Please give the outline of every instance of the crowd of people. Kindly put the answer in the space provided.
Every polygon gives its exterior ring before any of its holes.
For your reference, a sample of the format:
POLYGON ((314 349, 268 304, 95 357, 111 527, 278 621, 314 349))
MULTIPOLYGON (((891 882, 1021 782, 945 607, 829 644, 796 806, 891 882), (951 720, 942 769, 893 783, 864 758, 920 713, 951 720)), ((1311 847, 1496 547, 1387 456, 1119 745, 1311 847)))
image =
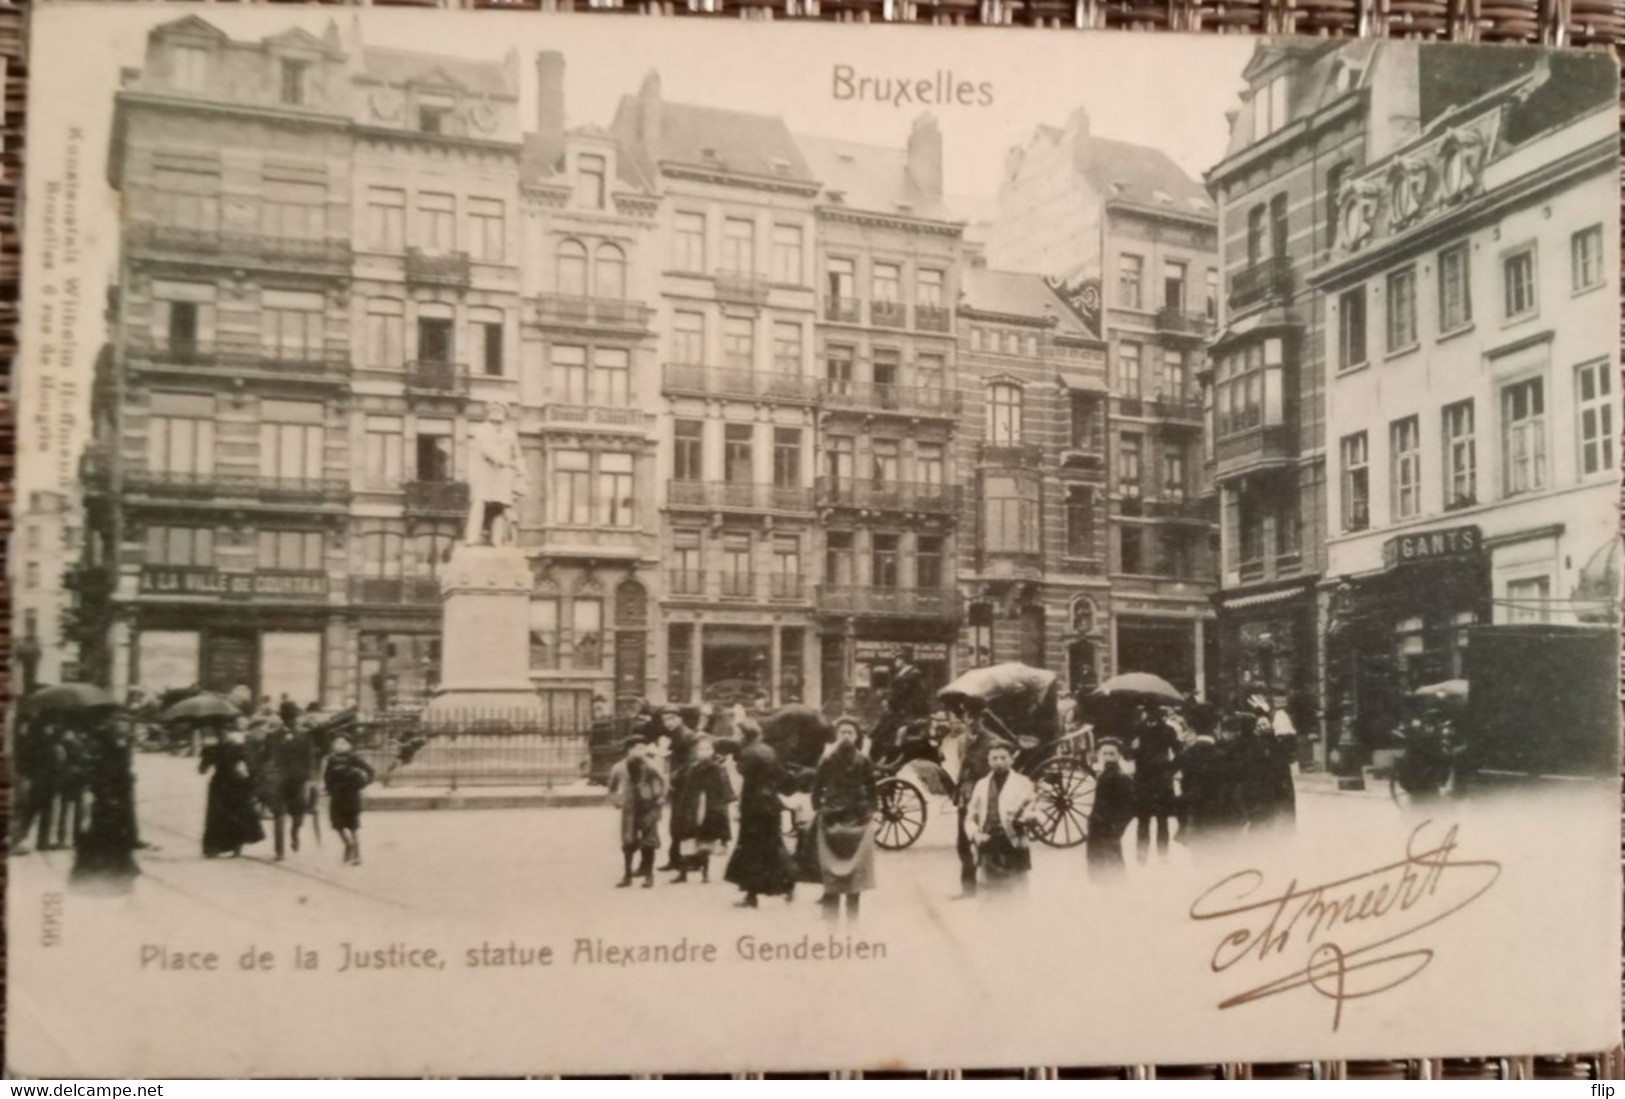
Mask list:
MULTIPOLYGON (((798 884, 821 885, 823 910, 832 918, 856 918, 861 894, 875 887, 875 827, 879 780, 909 758, 910 738, 926 727, 929 756, 944 768, 956 803, 961 897, 975 897, 979 890, 1019 888, 1033 867, 1031 849, 1042 802, 1034 779, 1016 769, 1020 735, 974 701, 952 715, 931 705, 905 648, 896 655, 892 687, 871 737, 849 716, 834 721, 815 768, 796 765, 764 741, 760 724, 739 707, 727 715, 725 737, 695 731, 677 705, 660 708, 643 732, 629 739, 609 781, 611 801, 619 807, 623 873, 618 885, 654 887, 656 870, 674 872, 673 883, 710 880, 710 861, 732 845, 723 878, 743 893, 739 905, 758 908, 762 897, 793 899, 798 884), (665 834, 666 862, 655 867, 665 834)), ((1226 834, 1290 829, 1297 813, 1293 775, 1297 736, 1285 712, 1254 692, 1228 712, 1210 704, 1136 700, 1094 710, 1087 722, 1071 706, 1065 723, 1085 733, 1081 740, 1095 782, 1085 839, 1085 862, 1092 880, 1110 881, 1125 868, 1130 824, 1137 862, 1166 859, 1171 842, 1199 851, 1226 834)))
POLYGON ((330 718, 284 697, 277 706, 240 688, 195 715, 165 720, 174 707, 202 694, 196 690, 158 694, 134 690, 123 705, 108 703, 28 714, 26 704, 14 730, 18 785, 12 828, 12 855, 72 848, 75 877, 128 878, 140 873, 133 852, 149 845, 139 838, 135 814, 133 753, 138 746, 176 750, 198 757, 198 773, 209 775, 201 847, 204 858, 239 857, 245 848, 267 840, 267 820, 277 862, 300 850, 304 821, 316 813, 321 792, 327 795, 329 824, 342 842, 344 863, 359 866, 362 792, 375 778, 372 766, 354 750, 345 733, 355 714, 330 718))

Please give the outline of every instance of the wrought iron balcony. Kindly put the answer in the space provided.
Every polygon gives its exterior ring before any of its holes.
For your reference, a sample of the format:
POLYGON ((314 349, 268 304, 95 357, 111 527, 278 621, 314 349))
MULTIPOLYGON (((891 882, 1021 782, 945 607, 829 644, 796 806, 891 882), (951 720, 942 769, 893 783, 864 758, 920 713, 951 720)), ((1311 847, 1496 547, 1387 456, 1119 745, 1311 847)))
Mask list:
POLYGON ((1178 306, 1165 306, 1156 313, 1156 327, 1165 333, 1203 338, 1208 334, 1212 323, 1205 314, 1190 312, 1178 306))
POLYGON ((467 516, 470 503, 469 487, 466 483, 451 481, 419 480, 404 482, 405 504, 407 511, 422 514, 467 516))
POLYGON ((719 572, 717 592, 718 598, 736 600, 746 600, 755 598, 756 590, 756 574, 729 571, 719 572))
POLYGON ((854 298, 842 298, 832 297, 825 300, 825 320, 832 322, 858 324, 861 317, 861 300, 854 298))
POLYGON ((461 395, 466 393, 468 385, 468 373, 464 364, 434 360, 414 360, 408 362, 406 383, 409 388, 426 392, 461 395))
POLYGON ((802 576, 790 574, 770 574, 769 579, 769 599, 778 602, 801 602, 807 599, 807 586, 802 576))
POLYGON ((1257 426, 1220 435, 1214 446, 1215 473, 1220 476, 1237 474, 1258 465, 1275 465, 1296 457, 1298 452, 1296 426, 1288 424, 1257 426))
POLYGON ((1238 570, 1240 581, 1245 583, 1263 580, 1265 573, 1265 562, 1261 557, 1240 562, 1238 570))
POLYGON ((818 400, 820 387, 818 379, 799 374, 710 367, 699 365, 667 363, 664 368, 663 381, 665 391, 750 400, 765 400, 798 403, 814 403, 818 400))
POLYGON ((677 598, 687 597, 692 598, 703 598, 707 595, 706 574, 703 570, 666 570, 666 593, 668 597, 677 598))
POLYGON ((647 329, 653 313, 652 308, 644 303, 630 300, 555 294, 540 294, 536 299, 539 323, 572 327, 593 327, 642 331, 647 329))
POLYGON ((214 373, 223 378, 233 380, 243 377, 246 370, 259 376, 274 376, 339 383, 349 376, 350 364, 347 355, 315 347, 305 348, 288 347, 268 348, 252 343, 171 341, 154 339, 147 332, 131 332, 125 340, 126 355, 133 369, 149 372, 180 372, 194 377, 214 373))
POLYGON ((311 478, 273 477, 216 472, 184 472, 144 470, 132 470, 125 473, 124 483, 127 490, 150 495, 189 499, 255 500, 266 503, 300 503, 314 505, 345 502, 351 493, 349 483, 343 479, 316 477, 311 478))
POLYGON ((944 619, 957 619, 959 615, 959 596, 956 590, 949 588, 936 589, 838 585, 822 584, 818 586, 818 608, 821 613, 884 617, 914 617, 944 619))
POLYGON ((1151 410, 1154 415, 1162 419, 1200 426, 1203 419, 1203 407, 1200 401, 1179 397, 1158 396, 1151 403, 1151 410))
POLYGON ((141 223, 127 226, 124 243, 132 250, 149 255, 219 259, 223 262, 239 262, 248 266, 265 265, 329 269, 349 266, 351 254, 349 241, 325 238, 311 238, 230 231, 212 227, 177 226, 159 223, 141 223))
POLYGON ((922 331, 948 333, 952 328, 952 313, 947 307, 928 305, 917 305, 915 309, 915 328, 922 331))
POLYGON ((453 252, 442 254, 429 254, 414 248, 407 248, 405 255, 405 276, 408 281, 425 284, 468 287, 471 277, 471 264, 466 252, 453 252))
POLYGON ((978 459, 981 464, 1009 469, 1038 469, 1042 467, 1044 454, 1042 448, 1035 444, 1013 443, 982 443, 979 448, 978 459))
POLYGON ((674 508, 763 512, 809 512, 813 510, 813 490, 805 487, 746 482, 708 482, 673 480, 668 483, 668 506, 674 508))
POLYGON ((875 300, 870 303, 870 323, 875 327, 904 328, 907 322, 907 307, 902 303, 893 301, 875 300))
POLYGON ((962 407, 958 391, 940 387, 914 387, 891 384, 827 380, 823 383, 823 403, 828 410, 847 410, 860 413, 949 418, 957 418, 962 407))
POLYGON ((441 596, 440 583, 436 577, 352 577, 349 584, 351 602, 355 604, 376 605, 434 605, 439 603, 441 596))
POLYGON ((1141 512, 1145 517, 1197 522, 1216 521, 1211 498, 1193 498, 1175 495, 1166 495, 1159 498, 1141 501, 1141 512))
POLYGON ((1060 467, 1063 472, 1085 473, 1092 472, 1103 472, 1105 468, 1105 452, 1103 446, 1097 444, 1088 446, 1073 446, 1062 450, 1060 454, 1060 467))
POLYGON ((766 302, 770 291, 770 283, 766 277, 753 272, 731 271, 719 271, 714 276, 715 293, 719 299, 753 305, 760 305, 766 302))
POLYGON ((939 483, 928 483, 821 477, 817 483, 817 503, 823 507, 848 507, 886 511, 922 512, 936 514, 952 514, 958 506, 958 486, 939 483))
POLYGON ((1237 272, 1231 278, 1229 299, 1232 307, 1240 308, 1263 302, 1287 298, 1292 292, 1293 268, 1290 260, 1283 256, 1275 256, 1261 261, 1237 272))

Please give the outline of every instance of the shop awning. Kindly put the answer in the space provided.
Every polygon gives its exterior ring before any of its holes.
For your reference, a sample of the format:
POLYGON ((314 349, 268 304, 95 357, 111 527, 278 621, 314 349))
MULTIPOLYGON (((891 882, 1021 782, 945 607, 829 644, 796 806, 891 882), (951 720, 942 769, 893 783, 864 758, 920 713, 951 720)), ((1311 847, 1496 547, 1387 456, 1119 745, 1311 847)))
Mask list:
POLYGON ((1220 607, 1226 610, 1243 609, 1283 602, 1301 595, 1307 590, 1301 585, 1283 589, 1240 596, 1230 599, 1222 599, 1220 607))
POLYGON ((1058 381, 1062 387, 1071 390, 1096 393, 1106 393, 1108 388, 1104 377, 1097 373, 1077 368, 1058 367, 1058 381))

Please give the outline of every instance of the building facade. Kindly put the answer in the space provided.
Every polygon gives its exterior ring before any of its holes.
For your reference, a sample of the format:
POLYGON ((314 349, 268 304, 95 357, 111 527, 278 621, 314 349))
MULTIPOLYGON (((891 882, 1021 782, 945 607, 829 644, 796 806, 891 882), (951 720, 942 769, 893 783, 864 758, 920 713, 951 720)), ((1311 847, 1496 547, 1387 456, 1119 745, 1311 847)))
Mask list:
POLYGON ((944 686, 953 673, 960 609, 954 566, 959 547, 955 442, 960 413, 954 321, 962 268, 962 226, 943 205, 942 138, 934 117, 917 118, 904 148, 892 149, 824 139, 798 139, 821 188, 816 213, 815 260, 820 282, 815 349, 821 366, 816 494, 822 569, 817 594, 819 676, 825 710, 872 715, 889 680, 895 650, 908 643, 930 688, 944 686))
POLYGON ((657 478, 663 492, 659 551, 665 566, 659 593, 662 627, 652 657, 667 700, 780 704, 818 698, 819 667, 814 651, 814 594, 806 566, 818 551, 814 497, 814 457, 819 386, 813 370, 815 306, 813 244, 817 185, 782 120, 664 101, 658 75, 651 74, 636 95, 623 99, 612 128, 640 179, 663 196, 657 271, 662 365, 658 390, 664 398, 657 478))
POLYGON ((1112 591, 1108 580, 1107 457, 1108 394, 1105 344, 1085 314, 1066 301, 1043 276, 972 267, 964 276, 958 312, 960 381, 964 404, 958 450, 966 490, 961 509, 959 575, 968 614, 961 636, 959 665, 973 667, 1011 660, 1064 671, 1074 691, 1097 684, 1110 653, 1112 591))
POLYGON ((1221 541, 1217 619, 1220 658, 1212 696, 1230 701, 1260 691, 1287 710, 1313 747, 1302 762, 1325 764, 1318 696, 1322 629, 1317 586, 1325 570, 1326 514, 1324 308, 1306 278, 1336 239, 1336 206, 1329 196, 1367 163, 1369 143, 1387 140, 1381 132, 1368 135, 1367 119, 1415 117, 1417 48, 1402 43, 1379 51, 1372 43, 1314 44, 1269 41, 1259 45, 1243 75, 1249 86, 1234 116, 1227 154, 1206 176, 1219 210, 1221 321, 1200 373, 1206 401, 1205 458, 1219 499, 1221 541))
POLYGON ((1350 176, 1340 193, 1336 244, 1311 280, 1326 309, 1328 505, 1326 700, 1334 732, 1332 765, 1352 771, 1384 747, 1408 690, 1462 674, 1468 626, 1494 622, 1616 623, 1618 418, 1616 181, 1612 171, 1615 134, 1612 71, 1588 58, 1523 56, 1499 86, 1441 104, 1418 133, 1350 176))
POLYGON ((1214 585, 1213 515, 1200 454, 1201 420, 1196 378, 1200 349, 1216 317, 1217 258, 1213 204, 1201 186, 1160 150, 1093 135, 1087 113, 1079 109, 1062 128, 1042 127, 1009 154, 987 250, 991 268, 1034 272, 1054 279, 1064 295, 1099 313, 1108 349, 1106 571, 1113 592, 1100 675, 1132 670, 1159 673, 1184 690, 1204 692, 1214 646, 1209 598, 1214 585))

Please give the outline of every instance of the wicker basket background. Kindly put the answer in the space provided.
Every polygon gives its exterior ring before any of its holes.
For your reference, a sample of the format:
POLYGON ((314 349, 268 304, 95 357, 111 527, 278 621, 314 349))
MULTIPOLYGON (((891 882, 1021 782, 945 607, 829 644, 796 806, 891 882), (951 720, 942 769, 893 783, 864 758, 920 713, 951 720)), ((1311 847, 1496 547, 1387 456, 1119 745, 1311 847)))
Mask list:
MULTIPOLYGON (((1508 42, 1603 50, 1625 59, 1625 0, 912 0, 818 0, 816 21, 851 23, 905 22, 959 26, 1004 25, 1062 30, 1084 28, 1124 31, 1384 37, 1461 42, 1508 42)), ((767 1077, 837 1078, 1194 1079, 1625 1079, 1625 1046, 1612 1049, 1582 1056, 1500 1056, 1488 1050, 1483 1058, 1398 1061, 1093 1067, 950 1068, 910 1073, 863 1073, 838 1069, 767 1077)), ((17 349, 19 252, 18 189, 25 152, 24 113, 26 74, 23 44, 28 4, 0 0, 0 56, 6 64, 0 157, 0 378, 8 387, 17 349)), ((784 0, 622 0, 624 7, 589 9, 604 16, 806 20, 785 10, 807 6, 784 0)), ((10 533, 15 465, 15 409, 0 398, 0 557, 10 533)), ((377 0, 377 6, 531 11, 590 10, 573 0, 377 0)), ((9 592, 0 580, 0 706, 10 704, 11 609, 9 592)), ((0 763, 0 821, 9 819, 9 760, 0 763)), ((4 980, 4 928, 0 926, 0 987, 4 980)), ((1625 100, 1621 103, 1621 136, 1625 147, 1625 100)), ((266 0, 270 2, 322 2, 318 0, 266 0)), ((7 865, 0 857, 0 885, 7 865)), ((0 1034, 5 1004, 0 1000, 0 1034)))

